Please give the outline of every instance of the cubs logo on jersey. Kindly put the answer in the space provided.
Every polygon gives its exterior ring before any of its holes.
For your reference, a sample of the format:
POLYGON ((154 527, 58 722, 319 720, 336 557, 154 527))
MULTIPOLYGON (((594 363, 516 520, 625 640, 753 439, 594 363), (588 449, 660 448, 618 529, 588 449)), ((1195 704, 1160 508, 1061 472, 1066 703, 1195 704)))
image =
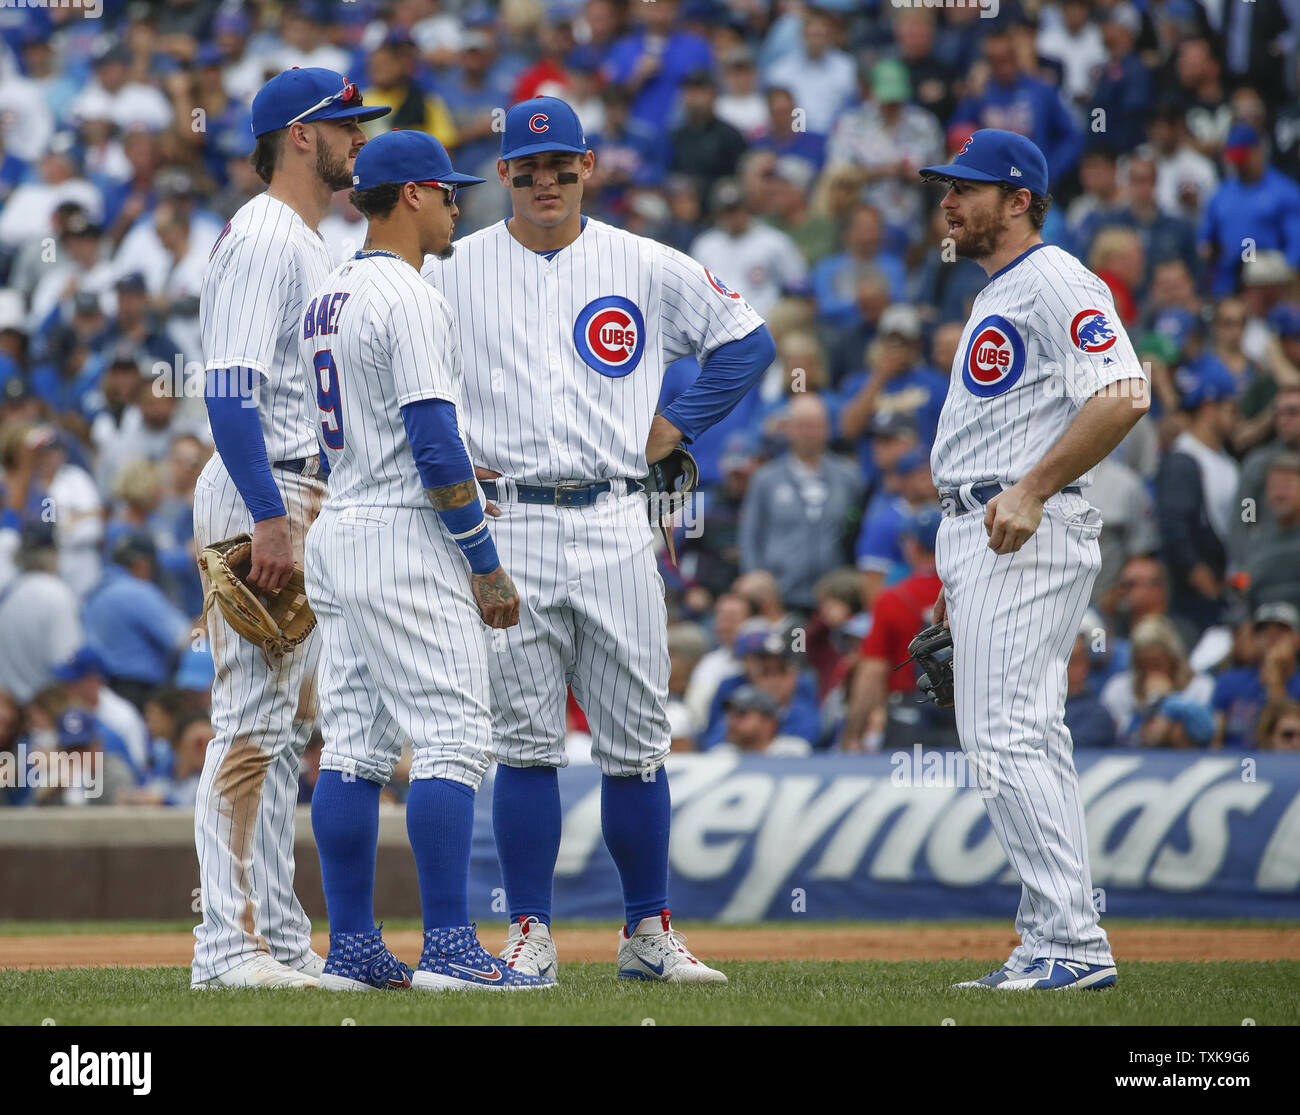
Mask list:
POLYGON ((577 351, 584 362, 600 374, 613 378, 625 376, 634 370, 640 361, 645 345, 644 318, 635 303, 621 296, 607 296, 588 303, 579 314, 575 323, 573 338, 577 351))
POLYGON ((1070 332, 1071 338, 1076 347, 1088 354, 1102 353, 1111 348, 1116 342, 1118 337, 1103 311, 1095 308, 1088 308, 1075 315, 1071 323, 1070 332))
POLYGON ((711 287, 720 294, 732 299, 740 299, 740 293, 733 291, 729 288, 706 268, 704 273, 711 287))
POLYGON ((1013 324, 1003 316, 995 314, 986 317, 974 327, 962 363, 962 377, 967 389, 977 396, 988 398, 999 395, 1011 389, 1023 374, 1026 361, 1026 348, 1023 339, 1013 324))

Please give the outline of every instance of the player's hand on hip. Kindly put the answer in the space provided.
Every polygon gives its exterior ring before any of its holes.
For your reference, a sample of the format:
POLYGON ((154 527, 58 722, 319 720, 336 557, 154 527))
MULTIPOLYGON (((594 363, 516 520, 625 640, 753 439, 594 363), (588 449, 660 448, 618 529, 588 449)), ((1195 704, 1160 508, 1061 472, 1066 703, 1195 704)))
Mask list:
POLYGON ((683 432, 661 415, 657 415, 653 418, 647 441, 645 453, 648 465, 652 465, 665 458, 681 444, 683 432))
POLYGON ((472 576, 472 588, 482 619, 489 627, 501 629, 517 625, 519 621, 519 598, 515 585, 500 564, 493 572, 486 574, 476 574, 472 576))
POLYGON ((1015 485, 994 496, 986 506, 984 521, 989 538, 989 548, 1000 554, 1009 554, 1018 551, 1037 529, 1041 521, 1043 509, 1042 502, 1019 485, 1015 485))
POLYGON ((254 526, 252 534, 252 561, 248 578, 250 583, 267 592, 277 591, 288 582, 294 567, 294 552, 287 517, 283 515, 258 521, 254 526))
MULTIPOLYGON (((478 466, 475 466, 475 477, 479 480, 494 480, 499 478, 501 474, 492 470, 478 466)), ((502 514, 501 510, 495 503, 485 500, 485 513, 492 517, 498 517, 502 514)))

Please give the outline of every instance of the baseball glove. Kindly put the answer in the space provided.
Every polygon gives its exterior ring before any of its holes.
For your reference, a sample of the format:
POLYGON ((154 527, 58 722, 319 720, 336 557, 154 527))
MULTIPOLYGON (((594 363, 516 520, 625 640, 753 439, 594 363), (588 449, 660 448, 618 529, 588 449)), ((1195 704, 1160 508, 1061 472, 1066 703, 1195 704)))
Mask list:
POLYGON ((924 629, 913 638, 909 645, 910 656, 895 669, 916 661, 924 671, 917 679, 917 687, 925 699, 933 701, 938 708, 953 708, 955 704, 953 665, 953 645, 950 630, 943 624, 934 624, 924 629))
POLYGON ((278 591, 266 595, 247 582, 252 562, 252 537, 246 533, 211 544, 201 551, 198 563, 210 583, 204 605, 204 619, 214 600, 231 627, 244 639, 260 647, 269 665, 303 642, 315 628, 316 620, 307 599, 303 571, 296 565, 287 584, 278 591))
POLYGON ((666 546, 673 564, 677 564, 671 525, 670 521, 673 514, 683 506, 690 493, 696 489, 699 477, 698 466, 692 454, 684 448, 679 446, 663 459, 651 465, 646 481, 648 490, 651 494, 649 509, 652 519, 657 515, 666 546))

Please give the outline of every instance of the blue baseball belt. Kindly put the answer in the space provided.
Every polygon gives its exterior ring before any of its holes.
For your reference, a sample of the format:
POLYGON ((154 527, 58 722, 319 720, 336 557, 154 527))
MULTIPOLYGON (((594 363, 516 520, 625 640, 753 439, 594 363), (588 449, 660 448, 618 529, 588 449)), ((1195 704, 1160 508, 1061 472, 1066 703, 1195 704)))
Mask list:
POLYGON ((320 470, 320 458, 316 455, 312 456, 274 462, 272 467, 299 474, 310 478, 316 476, 320 470))
POLYGON ((527 504, 550 505, 561 507, 585 507, 594 504, 599 496, 614 489, 615 485, 625 486, 626 495, 646 490, 644 484, 640 480, 626 479, 612 481, 608 480, 579 485, 545 486, 513 483, 509 485, 510 495, 502 495, 501 486, 492 480, 481 480, 480 483, 486 497, 493 502, 508 500, 527 504))
MULTIPOLYGON (((946 517, 956 517, 979 509, 987 504, 990 499, 1005 490, 1003 485, 997 481, 981 485, 963 485, 957 489, 940 490, 939 495, 941 512, 946 517)), ((1069 486, 1060 490, 1065 494, 1082 495, 1082 489, 1077 486, 1069 486)))

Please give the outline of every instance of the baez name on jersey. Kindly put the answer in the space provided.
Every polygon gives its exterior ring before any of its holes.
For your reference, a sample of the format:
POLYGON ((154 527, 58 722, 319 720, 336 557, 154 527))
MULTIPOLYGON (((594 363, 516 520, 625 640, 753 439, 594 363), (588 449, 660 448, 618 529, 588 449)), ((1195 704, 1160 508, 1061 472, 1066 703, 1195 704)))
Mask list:
POLYGON ((334 292, 312 300, 305 313, 303 323, 303 339, 309 339, 315 336, 333 335, 338 332, 338 315, 343 305, 350 296, 350 292, 334 292))

